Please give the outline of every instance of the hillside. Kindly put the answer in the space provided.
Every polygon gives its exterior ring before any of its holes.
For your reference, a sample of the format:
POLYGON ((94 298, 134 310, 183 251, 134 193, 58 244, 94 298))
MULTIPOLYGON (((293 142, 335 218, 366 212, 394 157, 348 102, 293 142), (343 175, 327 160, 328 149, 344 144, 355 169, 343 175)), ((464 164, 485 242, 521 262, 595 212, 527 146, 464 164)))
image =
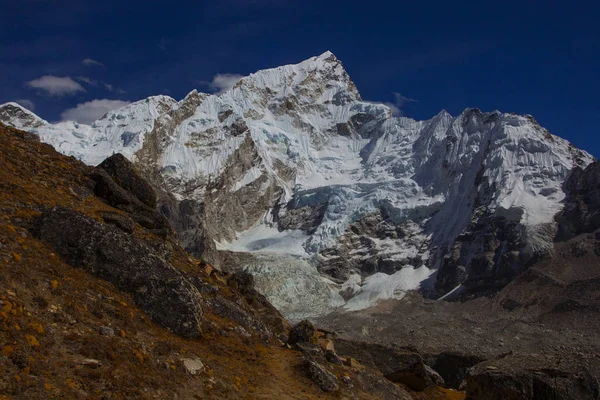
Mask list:
MULTIPOLYGON (((253 289, 247 277, 223 273, 185 253, 174 240, 172 230, 161 216, 138 199, 152 203, 152 192, 143 191, 144 182, 117 157, 95 170, 71 157, 63 156, 28 133, 0 126, 0 369, 0 399, 26 399, 215 398, 281 399, 338 398, 410 398, 407 391, 383 378, 379 371, 322 361, 327 375, 340 382, 331 393, 325 393, 307 370, 307 354, 285 345, 290 326, 265 299, 253 289), (109 177, 110 165, 119 182, 109 177)), ((437 389, 431 389, 442 398, 447 397, 437 389)))

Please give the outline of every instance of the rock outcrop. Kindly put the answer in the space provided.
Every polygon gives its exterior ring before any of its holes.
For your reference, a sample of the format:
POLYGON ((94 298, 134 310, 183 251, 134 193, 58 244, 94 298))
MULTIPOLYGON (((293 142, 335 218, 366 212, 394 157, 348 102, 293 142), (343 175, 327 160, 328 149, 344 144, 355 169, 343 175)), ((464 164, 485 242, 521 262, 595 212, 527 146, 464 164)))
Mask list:
POLYGON ((555 217, 558 223, 558 230, 556 239, 562 241, 567 240, 579 234, 592 232, 600 228, 600 162, 594 162, 584 169, 580 168, 575 168, 570 175, 565 184, 566 196, 564 209, 555 217))
POLYGON ((131 162, 121 154, 117 153, 104 160, 98 167, 106 171, 117 184, 132 194, 144 204, 153 209, 157 207, 157 196, 155 191, 148 181, 142 178, 131 162))
POLYGON ((361 342, 356 342, 339 339, 335 342, 338 353, 343 356, 348 356, 354 358, 364 365, 378 369, 386 378, 393 382, 401 383, 413 390, 418 391, 422 391, 430 387, 443 386, 444 382, 443 378, 435 371, 424 363, 423 357, 418 353, 414 351, 406 349, 385 346, 373 343, 361 342))
POLYGON ((467 400, 515 400, 519 399, 538 400, 558 399, 565 400, 597 400, 600 396, 600 388, 597 380, 590 373, 580 366, 561 364, 561 360, 553 359, 538 355, 523 355, 519 356, 511 356, 497 360, 492 360, 479 364, 470 371, 466 379, 467 400))
POLYGON ((197 289, 181 272, 164 260, 168 258, 167 249, 159 251, 148 242, 127 233, 113 225, 103 223, 64 207, 54 207, 43 213, 38 220, 34 233, 39 239, 52 245, 63 259, 72 266, 83 268, 101 278, 109 281, 120 289, 133 295, 137 305, 157 323, 181 335, 188 337, 199 337, 202 332, 202 299, 197 289))

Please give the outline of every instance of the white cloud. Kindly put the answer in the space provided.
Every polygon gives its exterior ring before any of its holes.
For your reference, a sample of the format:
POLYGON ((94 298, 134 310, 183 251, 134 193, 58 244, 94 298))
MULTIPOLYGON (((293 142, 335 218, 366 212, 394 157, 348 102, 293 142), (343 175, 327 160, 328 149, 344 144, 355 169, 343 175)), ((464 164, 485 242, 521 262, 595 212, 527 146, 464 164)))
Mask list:
POLYGON ((392 116, 396 117, 404 115, 401 109, 396 105, 393 103, 388 102, 384 102, 383 104, 389 107, 392 113, 392 116))
POLYGON ((62 120, 69 120, 78 122, 88 124, 104 116, 109 111, 123 107, 131 103, 130 102, 118 100, 100 99, 96 99, 91 101, 79 104, 74 108, 68 109, 62 112, 61 115, 62 120))
POLYGON ((81 76, 79 76, 75 78, 77 80, 85 83, 90 85, 94 85, 94 87, 97 83, 97 81, 93 79, 87 77, 81 76))
POLYGON ((393 92, 394 102, 384 102, 383 104, 389 107, 394 117, 404 116, 404 110, 403 112, 404 106, 408 103, 413 102, 417 102, 417 100, 407 97, 398 92, 393 92))
POLYGON ((26 82, 26 86, 31 88, 43 90, 52 96, 72 95, 78 92, 85 92, 86 90, 80 84, 69 77, 61 77, 46 75, 28 82, 26 82))
POLYGON ((221 94, 230 89, 242 78, 245 76, 244 75, 224 73, 226 74, 216 74, 213 78, 211 82, 200 82, 208 86, 209 89, 213 91, 214 94, 221 94))
POLYGON ((103 83, 106 89, 112 92, 114 89, 113 85, 107 83, 103 83))
POLYGON ((33 112, 35 108, 35 104, 30 100, 26 99, 20 99, 15 101, 17 103, 29 110, 33 112))
POLYGON ((90 58, 85 58, 87 59, 82 60, 82 65, 90 67, 91 66, 100 66, 104 67, 104 64, 100 63, 100 62, 90 58))
POLYGON ((391 93, 394 95, 395 100, 394 104, 395 104, 400 108, 401 108, 407 103, 412 102, 416 102, 417 100, 404 96, 400 93, 396 92, 391 93))

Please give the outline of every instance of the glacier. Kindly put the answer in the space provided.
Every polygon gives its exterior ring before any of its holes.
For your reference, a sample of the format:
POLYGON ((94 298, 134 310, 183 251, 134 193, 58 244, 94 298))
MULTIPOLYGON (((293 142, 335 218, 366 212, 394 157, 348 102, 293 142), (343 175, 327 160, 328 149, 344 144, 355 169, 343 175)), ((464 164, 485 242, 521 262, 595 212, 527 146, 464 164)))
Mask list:
POLYGON ((355 311, 387 298, 401 298, 406 291, 419 289, 430 296, 475 296, 507 283, 552 242, 555 214, 562 209, 564 180, 575 166, 584 167, 595 159, 539 125, 532 116, 468 109, 455 117, 444 111, 426 121, 394 116, 388 106, 364 101, 341 63, 330 51, 300 63, 262 70, 240 79, 233 88, 215 96, 194 90, 179 102, 169 96, 152 96, 111 112, 87 126, 69 121, 51 124, 15 103, 0 105, 0 122, 34 133, 59 151, 94 166, 113 153, 121 153, 134 162, 160 193, 159 209, 171 219, 185 248, 224 269, 247 269, 256 275, 258 288, 291 319, 322 314, 339 306, 355 311))

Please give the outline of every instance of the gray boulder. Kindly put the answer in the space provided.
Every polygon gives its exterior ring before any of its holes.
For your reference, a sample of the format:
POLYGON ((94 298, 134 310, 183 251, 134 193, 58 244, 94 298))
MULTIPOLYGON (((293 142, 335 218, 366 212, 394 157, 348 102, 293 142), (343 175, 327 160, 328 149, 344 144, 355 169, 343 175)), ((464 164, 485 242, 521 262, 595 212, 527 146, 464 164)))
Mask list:
POLYGON ((57 206, 46 211, 39 217, 34 233, 38 238, 52 245, 60 256, 70 265, 88 270, 95 275, 112 283, 118 288, 133 295, 136 303, 153 321, 183 336, 190 337, 197 337, 201 335, 202 299, 198 291, 181 272, 164 260, 164 255, 149 243, 123 231, 116 226, 103 223, 67 208, 57 206))

